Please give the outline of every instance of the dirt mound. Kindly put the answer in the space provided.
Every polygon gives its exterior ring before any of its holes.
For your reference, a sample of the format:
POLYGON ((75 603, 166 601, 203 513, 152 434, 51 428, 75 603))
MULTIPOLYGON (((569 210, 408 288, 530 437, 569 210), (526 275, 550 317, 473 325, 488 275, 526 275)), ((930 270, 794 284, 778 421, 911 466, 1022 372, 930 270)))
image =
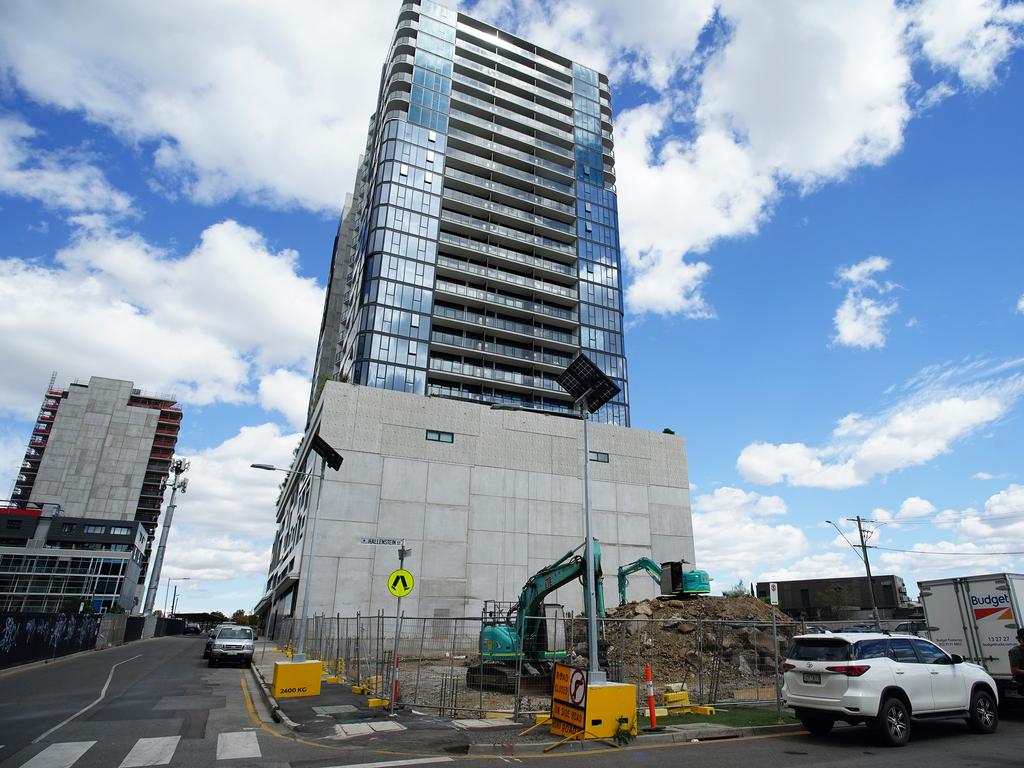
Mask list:
MULTIPOLYGON (((613 679, 640 684, 644 665, 651 664, 656 687, 660 689, 667 683, 686 683, 691 691, 691 700, 716 701, 733 698, 764 699, 774 696, 774 650, 771 631, 772 607, 752 596, 726 597, 709 596, 688 600, 646 600, 628 603, 609 611, 602 643, 602 661, 613 674, 613 679)), ((787 647, 794 632, 789 617, 776 610, 780 653, 787 647)), ((585 619, 575 619, 574 637, 586 637, 585 619)), ((587 656, 586 643, 579 643, 574 650, 580 656, 587 656)))

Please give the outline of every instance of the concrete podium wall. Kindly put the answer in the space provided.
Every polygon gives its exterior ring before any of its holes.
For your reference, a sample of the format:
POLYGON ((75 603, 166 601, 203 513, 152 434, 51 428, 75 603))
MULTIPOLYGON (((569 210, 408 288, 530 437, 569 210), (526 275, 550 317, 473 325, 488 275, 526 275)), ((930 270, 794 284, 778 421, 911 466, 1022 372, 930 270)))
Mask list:
MULTIPOLYGON (((398 566, 397 547, 361 545, 361 537, 403 537, 413 552, 404 565, 416 576, 415 590, 401 605, 410 616, 477 615, 485 599, 516 601, 527 577, 583 542, 582 424, 579 420, 531 412, 492 410, 486 406, 328 381, 300 456, 316 429, 346 459, 340 471, 327 470, 316 544, 310 612, 347 615, 394 609, 395 599, 387 592, 386 575, 398 566), (453 443, 426 441, 427 429, 453 433, 453 443)), ((590 450, 609 454, 607 463, 591 461, 595 535, 602 541, 607 605, 616 602, 615 572, 619 565, 645 555, 659 561, 682 559, 695 562, 684 438, 678 436, 591 423, 590 450)), ((270 584, 288 573, 300 572, 296 612, 301 611, 304 539, 294 542, 315 505, 316 484, 296 481, 287 489, 279 511, 279 541, 270 584), (283 546, 291 530, 291 547, 283 546)), ((575 581, 547 598, 577 612, 582 606, 582 590, 575 581)), ((654 596, 655 583, 642 573, 631 576, 630 598, 654 596)), ((272 612, 287 613, 292 597, 285 593, 270 607, 272 612)), ((319 460, 312 454, 305 467, 319 471, 319 460)))

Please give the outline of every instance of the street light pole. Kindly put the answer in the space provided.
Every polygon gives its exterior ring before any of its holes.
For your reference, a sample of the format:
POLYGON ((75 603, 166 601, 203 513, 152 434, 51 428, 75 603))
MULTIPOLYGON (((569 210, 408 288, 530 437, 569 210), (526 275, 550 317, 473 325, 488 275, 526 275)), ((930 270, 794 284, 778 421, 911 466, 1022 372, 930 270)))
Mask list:
POLYGON ((592 529, 592 495, 588 424, 589 420, 585 404, 580 408, 583 426, 585 533, 585 548, 587 593, 589 681, 593 683, 605 682, 605 673, 600 670, 598 656, 597 610, 596 589, 596 572, 594 558, 594 543, 592 529))
MULTIPOLYGON (((190 577, 175 577, 167 580, 167 584, 165 588, 165 601, 163 614, 166 618, 168 614, 168 597, 169 595, 171 582, 186 580, 190 580, 190 577)), ((175 595, 177 592, 177 587, 175 584, 175 595)), ((173 609, 173 602, 172 604, 172 611, 173 609)))
POLYGON ((152 571, 143 610, 144 615, 152 612, 157 595, 167 541, 176 505, 175 500, 178 489, 184 494, 187 488, 187 479, 180 476, 189 470, 190 463, 187 459, 179 458, 174 461, 170 470, 174 477, 171 497, 164 515, 164 519, 157 551, 153 563, 152 571))
POLYGON ((318 487, 310 532, 304 539, 303 553, 300 568, 307 557, 305 541, 308 538, 308 563, 305 567, 303 597, 300 619, 299 634, 296 651, 292 660, 297 663, 306 661, 305 650, 306 631, 317 529, 325 472, 328 465, 337 471, 344 459, 318 435, 314 437, 312 449, 321 459, 321 467, 319 477, 317 474, 279 468, 273 465, 256 463, 249 465, 256 469, 284 472, 307 477, 318 477, 318 487))

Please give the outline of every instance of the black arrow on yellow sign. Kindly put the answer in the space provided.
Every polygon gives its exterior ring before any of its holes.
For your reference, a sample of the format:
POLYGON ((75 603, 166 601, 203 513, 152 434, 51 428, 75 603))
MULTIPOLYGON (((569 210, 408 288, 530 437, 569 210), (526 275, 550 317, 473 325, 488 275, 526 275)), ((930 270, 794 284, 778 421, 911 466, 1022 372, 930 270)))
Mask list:
POLYGON ((408 591, 408 586, 406 578, 403 574, 398 574, 395 578, 391 585, 391 589, 394 591, 401 591, 403 592, 408 591), (399 589, 399 584, 402 586, 399 589))
POLYGON ((388 588, 391 594, 400 598, 405 596, 411 592, 414 586, 414 579, 412 573, 405 569, 397 569, 388 575, 388 588))

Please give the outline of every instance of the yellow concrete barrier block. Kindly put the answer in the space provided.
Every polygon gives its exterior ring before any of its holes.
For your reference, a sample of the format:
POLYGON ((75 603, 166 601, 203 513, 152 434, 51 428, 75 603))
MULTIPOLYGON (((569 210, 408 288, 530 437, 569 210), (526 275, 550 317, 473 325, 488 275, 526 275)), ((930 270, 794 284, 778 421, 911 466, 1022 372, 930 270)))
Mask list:
POLYGON ((329 675, 322 681, 331 684, 336 684, 342 681, 336 676, 329 675))
POLYGON ((550 719, 550 712, 545 712, 543 713, 536 713, 534 716, 535 720, 535 724, 544 723, 550 719))
POLYGON ((366 695, 367 691, 364 686, 358 685, 351 685, 351 691, 356 694, 361 695, 366 695))
POLYGON ((503 719, 511 717, 511 713, 505 712, 485 712, 483 717, 486 719, 503 719))
POLYGON ((632 685, 616 683, 591 684, 586 691, 585 730, 594 738, 614 738, 620 727, 620 719, 625 720, 625 729, 633 735, 637 735, 637 722, 635 705, 636 697, 636 687, 632 685))
POLYGON ((389 704, 389 700, 382 698, 369 698, 366 704, 370 707, 387 707, 389 704))
POLYGON ((316 696, 320 695, 321 683, 321 666, 319 661, 295 662, 275 662, 272 683, 272 695, 276 698, 283 698, 316 696))
POLYGON ((690 704, 688 691, 682 691, 678 692, 668 692, 663 694, 663 702, 667 705, 686 705, 690 704))
POLYGON ((689 708, 694 714, 709 715, 716 715, 715 707, 705 706, 693 706, 689 708))

